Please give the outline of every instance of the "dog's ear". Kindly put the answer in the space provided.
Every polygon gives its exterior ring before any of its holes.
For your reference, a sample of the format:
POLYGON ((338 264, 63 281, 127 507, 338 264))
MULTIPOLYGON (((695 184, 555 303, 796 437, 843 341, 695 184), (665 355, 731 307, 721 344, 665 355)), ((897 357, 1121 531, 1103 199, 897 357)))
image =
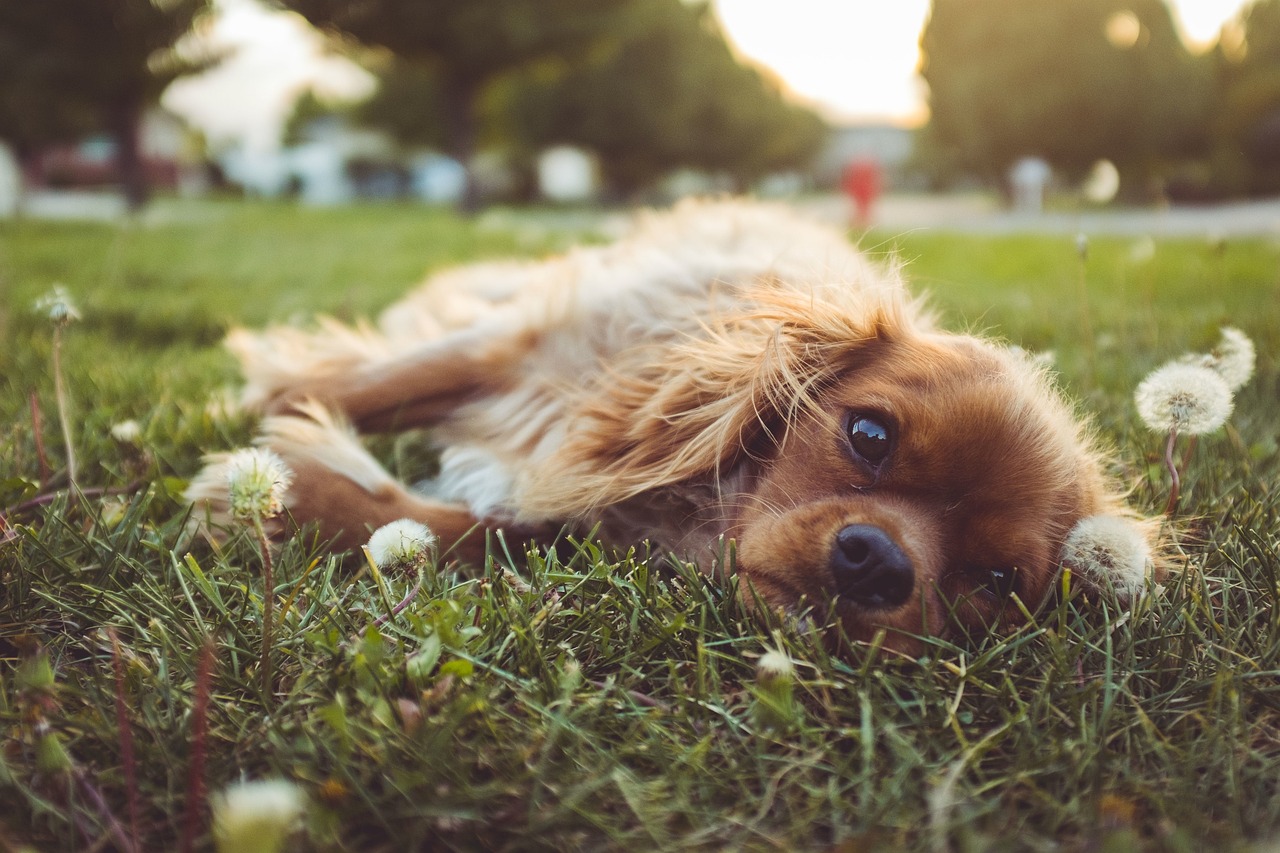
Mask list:
POLYGON ((803 293, 764 284, 744 300, 745 312, 709 319, 694 336, 633 349, 622 359, 606 366, 599 383, 584 389, 576 402, 574 427, 559 450, 518 483, 519 505, 552 516, 574 515, 623 501, 643 492, 710 475, 714 480, 741 459, 781 443, 790 425, 831 381, 866 357, 873 344, 907 332, 915 320, 914 306, 901 298, 899 289, 820 286, 803 293))
POLYGON ((1159 527, 1158 522, 1112 514, 1102 514, 1084 518, 1073 527, 1064 543, 1060 557, 1061 563, 1090 588, 1103 593, 1112 592, 1121 603, 1128 604, 1138 600, 1146 591, 1149 580, 1160 580, 1164 572, 1164 561, 1155 546, 1159 527))

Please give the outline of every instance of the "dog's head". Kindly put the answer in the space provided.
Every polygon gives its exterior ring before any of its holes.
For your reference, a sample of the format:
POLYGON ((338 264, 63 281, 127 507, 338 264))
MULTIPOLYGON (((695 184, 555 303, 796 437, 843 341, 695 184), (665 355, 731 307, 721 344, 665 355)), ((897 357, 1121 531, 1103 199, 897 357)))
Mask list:
POLYGON ((806 296, 773 289, 759 294, 752 314, 723 324, 674 355, 651 383, 613 387, 591 413, 597 426, 581 443, 585 465, 595 467, 600 494, 632 495, 706 474, 729 485, 720 498, 727 533, 737 540, 736 563, 744 596, 787 612, 832 601, 847 635, 857 642, 886 629, 888 647, 910 652, 920 646, 916 636, 982 631, 1014 621, 1045 598, 1065 561, 1084 582, 1132 596, 1141 589, 1150 566, 1148 526, 1129 515, 1088 432, 1040 368, 1024 355, 974 337, 937 332, 900 298, 821 291, 806 296))
POLYGON ((771 605, 786 607, 832 599, 849 638, 868 641, 878 629, 888 629, 890 647, 913 648, 912 636, 983 630, 1015 620, 1045 597, 1058 574, 1074 532, 1107 517, 1132 533, 1110 557, 1074 562, 1088 583, 1111 585, 1130 595, 1140 586, 1147 563, 1144 526, 1127 520, 1088 436, 1042 374, 1025 357, 971 337, 927 333, 887 324, 847 355, 848 363, 795 411, 780 441, 758 465, 737 522, 739 568, 747 588, 771 605))

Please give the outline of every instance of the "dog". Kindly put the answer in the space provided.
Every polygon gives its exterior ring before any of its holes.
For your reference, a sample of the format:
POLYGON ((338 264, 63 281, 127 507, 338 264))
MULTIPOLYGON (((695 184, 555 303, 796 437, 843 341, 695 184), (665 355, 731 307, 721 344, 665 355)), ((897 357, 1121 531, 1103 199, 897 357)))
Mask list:
MULTIPOLYGON (((904 286, 901 267, 876 265, 838 232, 778 205, 734 200, 684 202, 668 212, 644 214, 628 237, 534 262, 487 262, 442 272, 382 314, 376 326, 323 320, 312 329, 233 330, 227 342, 244 367, 243 405, 265 415, 257 442, 279 454, 294 473, 286 504, 293 524, 314 524, 341 549, 359 547, 373 529, 402 517, 422 521, 461 562, 481 563, 488 529, 526 540, 552 540, 563 530, 622 546, 643 543, 719 574, 736 573, 744 600, 787 615, 824 607, 851 642, 879 641, 902 652, 919 650, 923 637, 983 632, 1018 621, 1053 589, 1065 559, 1083 584, 1133 597, 1158 565, 1151 555, 1153 526, 1126 509, 1106 456, 1040 365, 1016 348, 942 330, 904 286), (356 433, 426 428, 440 455, 439 476, 417 492, 396 481, 361 445, 356 433), (1089 525, 1102 526, 1113 538, 1072 544, 1089 525)), ((223 457, 214 455, 188 494, 214 526, 225 520, 227 500, 223 457)))

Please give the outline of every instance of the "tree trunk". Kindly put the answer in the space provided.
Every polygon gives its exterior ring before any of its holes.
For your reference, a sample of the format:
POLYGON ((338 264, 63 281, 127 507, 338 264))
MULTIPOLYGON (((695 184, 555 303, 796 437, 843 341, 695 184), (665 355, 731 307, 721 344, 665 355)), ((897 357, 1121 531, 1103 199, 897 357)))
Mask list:
POLYGON ((109 118, 111 132, 116 144, 116 164, 120 183, 128 210, 136 213, 146 204, 150 196, 150 190, 141 156, 140 137, 143 103, 140 97, 126 95, 120 99, 113 108, 109 118))
POLYGON ((472 170, 475 151, 476 133, 474 110, 476 97, 479 87, 476 82, 462 75, 446 75, 443 85, 444 116, 450 155, 456 159, 464 170, 464 185, 458 208, 462 213, 470 215, 479 210, 481 201, 479 190, 472 170))

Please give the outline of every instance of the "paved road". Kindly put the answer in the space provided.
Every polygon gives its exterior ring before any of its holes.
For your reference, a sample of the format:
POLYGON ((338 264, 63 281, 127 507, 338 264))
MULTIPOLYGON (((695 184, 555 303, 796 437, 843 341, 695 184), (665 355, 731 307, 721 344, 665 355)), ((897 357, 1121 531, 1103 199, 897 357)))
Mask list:
MULTIPOLYGON (((1004 210, 990 196, 973 194, 965 195, 889 195, 882 199, 876 209, 876 225, 890 231, 930 230, 988 234, 1029 233, 1076 233, 1163 237, 1218 237, 1251 236, 1280 240, 1280 199, 1215 205, 1172 207, 1164 209, 1123 208, 1077 212, 1051 212, 1035 215, 1004 210)), ((112 221, 124 217, 124 206, 119 198, 107 193, 33 193, 26 201, 24 215, 44 219, 112 221)), ((501 208, 483 218, 519 227, 568 232, 616 228, 625 215, 591 210, 572 211, 514 210, 501 208)), ((197 202, 160 200, 149 206, 143 217, 144 223, 159 223, 218 215, 217 206, 197 202)), ((849 207, 843 196, 831 195, 801 199, 796 205, 822 218, 842 224, 848 221, 849 207)))
MULTIPOLYGON (((1280 239, 1280 199, 1201 206, 1180 206, 1161 209, 1131 208, 1028 214, 1003 209, 991 198, 975 194, 950 196, 892 195, 883 198, 876 211, 876 226, 889 230, 930 230, 993 234, 1024 233, 1076 233, 1163 237, 1217 237, 1250 236, 1280 239)), ((843 198, 832 196, 800 202, 802 206, 831 221, 847 221, 849 207, 843 198)))

